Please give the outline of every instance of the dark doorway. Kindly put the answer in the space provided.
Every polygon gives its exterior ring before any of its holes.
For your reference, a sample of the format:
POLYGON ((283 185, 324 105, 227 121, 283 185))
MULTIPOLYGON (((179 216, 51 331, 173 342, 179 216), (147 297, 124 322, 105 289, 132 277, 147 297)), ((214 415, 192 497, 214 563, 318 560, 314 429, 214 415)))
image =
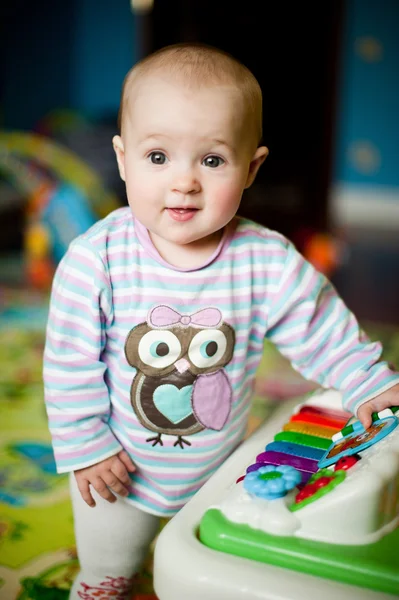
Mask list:
POLYGON ((237 5, 229 0, 156 0, 147 27, 148 36, 145 53, 166 45, 182 41, 198 41, 214 45, 231 53, 249 67, 258 79, 264 93, 264 143, 270 148, 270 154, 253 187, 245 193, 240 213, 294 238, 300 227, 328 229, 328 208, 327 203, 332 153, 332 133, 334 122, 336 77, 339 39, 342 17, 341 2, 337 0, 304 3, 263 0, 237 5))

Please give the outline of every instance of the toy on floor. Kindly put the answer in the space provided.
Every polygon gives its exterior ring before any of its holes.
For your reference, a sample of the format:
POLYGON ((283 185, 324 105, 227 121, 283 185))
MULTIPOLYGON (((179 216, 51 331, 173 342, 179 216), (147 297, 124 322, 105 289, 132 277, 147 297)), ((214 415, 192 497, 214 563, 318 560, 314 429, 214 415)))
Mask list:
POLYGON ((299 406, 263 450, 217 503, 206 510, 200 522, 199 537, 203 544, 223 552, 395 595, 399 593, 399 448, 398 406, 374 415, 372 425, 365 431, 363 426, 333 404, 324 406, 313 403, 311 398, 299 406))
POLYGON ((24 249, 25 253, 26 275, 29 284, 36 288, 47 289, 51 283, 55 267, 65 252, 71 240, 88 229, 93 223, 121 205, 118 198, 107 189, 99 175, 73 152, 47 137, 32 133, 20 132, 2 132, 0 136, 0 167, 15 186, 27 199, 24 249))

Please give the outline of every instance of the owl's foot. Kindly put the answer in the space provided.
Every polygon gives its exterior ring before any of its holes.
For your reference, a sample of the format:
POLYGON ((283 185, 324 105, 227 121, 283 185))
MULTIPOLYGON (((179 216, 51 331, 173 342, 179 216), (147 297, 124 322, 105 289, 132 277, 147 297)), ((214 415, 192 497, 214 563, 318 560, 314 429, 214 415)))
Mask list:
POLYGON ((174 446, 175 448, 178 444, 183 450, 184 448, 184 444, 191 446, 191 443, 187 440, 185 440, 182 436, 178 436, 178 439, 175 441, 174 446))
POLYGON ((146 439, 146 442, 153 442, 152 445, 153 447, 157 445, 159 443, 162 447, 163 445, 163 443, 161 437, 162 434, 160 432, 157 436, 149 438, 146 439))

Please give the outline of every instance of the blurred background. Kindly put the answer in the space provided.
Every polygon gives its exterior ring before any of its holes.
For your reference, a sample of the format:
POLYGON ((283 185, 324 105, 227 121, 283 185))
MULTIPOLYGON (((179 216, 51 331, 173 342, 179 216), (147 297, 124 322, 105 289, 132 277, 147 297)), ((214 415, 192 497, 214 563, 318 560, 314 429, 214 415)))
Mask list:
MULTIPOLYGON (((231 52, 254 72, 264 92, 264 141, 271 153, 252 188, 245 192, 240 213, 287 235, 317 268, 326 273, 371 335, 383 340, 391 361, 399 360, 399 68, 399 2, 395 0, 256 1, 240 5, 227 0, 96 0, 42 1, 14 0, 0 6, 0 330, 0 428, 3 442, 0 456, 0 598, 44 598, 44 588, 52 588, 55 598, 65 598, 75 564, 68 494, 64 478, 55 477, 42 400, 41 361, 49 290, 53 272, 71 240, 113 209, 127 202, 117 170, 110 139, 117 131, 117 113, 123 77, 136 61, 164 45, 182 41, 203 41, 231 52), (47 513, 29 517, 31 506, 45 502, 47 513)), ((271 352, 262 368, 258 388, 259 396, 281 397, 304 390, 302 382, 271 352)), ((142 579, 143 598, 151 598, 150 566, 142 579)))

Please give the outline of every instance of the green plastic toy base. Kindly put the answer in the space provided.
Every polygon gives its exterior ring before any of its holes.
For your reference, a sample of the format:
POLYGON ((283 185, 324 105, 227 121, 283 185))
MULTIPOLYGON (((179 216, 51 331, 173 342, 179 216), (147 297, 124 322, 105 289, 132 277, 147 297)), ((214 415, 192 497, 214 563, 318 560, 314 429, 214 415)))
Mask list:
POLYGON ((199 538, 204 545, 223 552, 302 572, 399 596, 399 527, 374 544, 358 546, 337 545, 311 541, 292 536, 287 537, 270 535, 255 529, 228 521, 218 509, 209 509, 202 518, 199 530, 199 538))

